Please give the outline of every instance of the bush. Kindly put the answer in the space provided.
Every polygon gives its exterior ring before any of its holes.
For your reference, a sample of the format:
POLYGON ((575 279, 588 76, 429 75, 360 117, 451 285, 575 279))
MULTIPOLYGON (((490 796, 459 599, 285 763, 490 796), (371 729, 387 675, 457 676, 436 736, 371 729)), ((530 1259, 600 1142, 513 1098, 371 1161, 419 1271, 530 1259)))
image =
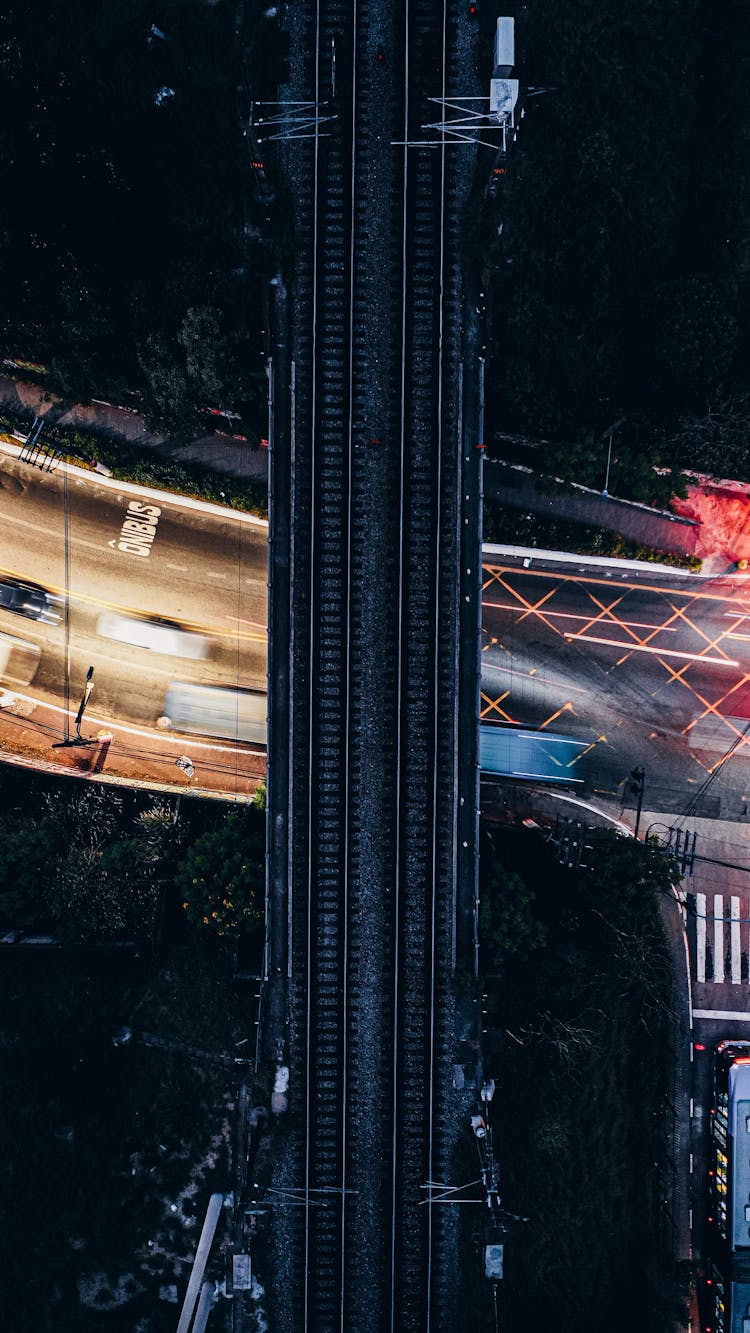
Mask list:
POLYGON ((244 930, 259 923, 263 917, 265 870, 264 857, 264 819, 253 810, 241 813, 231 812, 220 828, 207 832, 188 849, 176 878, 177 891, 182 895, 183 907, 190 922, 223 937, 236 937, 244 930))

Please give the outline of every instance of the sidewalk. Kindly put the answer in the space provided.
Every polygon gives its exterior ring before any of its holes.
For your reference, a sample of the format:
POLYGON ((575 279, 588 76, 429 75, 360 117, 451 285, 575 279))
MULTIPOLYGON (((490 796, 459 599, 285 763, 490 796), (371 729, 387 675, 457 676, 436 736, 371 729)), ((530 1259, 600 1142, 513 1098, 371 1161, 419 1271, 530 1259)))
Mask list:
POLYGON ((146 450, 152 449, 164 457, 186 464, 198 464, 217 472, 245 479, 252 478, 267 483, 268 454, 266 449, 219 433, 201 435, 187 443, 176 443, 168 437, 149 430, 144 417, 136 411, 103 402, 93 402, 89 405, 68 405, 38 384, 0 375, 0 405, 24 414, 31 421, 37 414, 50 424, 98 433, 110 440, 130 444, 146 450))
MULTIPOLYGON (((2 762, 46 774, 177 795, 186 794, 243 803, 250 802, 258 785, 266 776, 266 755, 243 748, 235 751, 206 739, 117 723, 97 716, 94 707, 86 714, 85 745, 64 744, 64 716, 61 707, 7 689, 0 692, 0 758, 2 762), (192 774, 179 767, 176 760, 186 753, 194 763, 192 774)), ((73 736, 72 709, 67 730, 73 736)))
POLYGON ((736 571, 737 561, 750 560, 750 484, 712 478, 699 474, 687 474, 691 479, 686 499, 672 501, 673 514, 609 496, 606 500, 597 494, 580 491, 548 495, 538 490, 532 476, 487 458, 484 473, 484 490, 487 497, 508 506, 613 531, 637 545, 702 560, 702 574, 717 575, 736 571))
POLYGON ((662 511, 651 510, 641 505, 632 505, 612 496, 606 499, 597 494, 569 493, 545 494, 537 489, 532 477, 487 458, 484 473, 484 495, 508 506, 617 532, 630 541, 642 546, 685 556, 694 555, 698 539, 700 522, 687 516, 670 516, 662 511))

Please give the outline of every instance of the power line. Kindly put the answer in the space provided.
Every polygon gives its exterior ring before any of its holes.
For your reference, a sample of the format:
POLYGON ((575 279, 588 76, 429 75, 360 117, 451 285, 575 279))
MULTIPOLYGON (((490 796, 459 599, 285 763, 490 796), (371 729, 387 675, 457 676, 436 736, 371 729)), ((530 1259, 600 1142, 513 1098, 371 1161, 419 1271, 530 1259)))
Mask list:
POLYGON ((712 770, 697 791, 691 798, 682 814, 679 818, 686 818, 695 813, 698 802, 705 796, 715 779, 740 745, 747 737, 750 732, 750 720, 742 732, 736 736, 732 744, 712 770))

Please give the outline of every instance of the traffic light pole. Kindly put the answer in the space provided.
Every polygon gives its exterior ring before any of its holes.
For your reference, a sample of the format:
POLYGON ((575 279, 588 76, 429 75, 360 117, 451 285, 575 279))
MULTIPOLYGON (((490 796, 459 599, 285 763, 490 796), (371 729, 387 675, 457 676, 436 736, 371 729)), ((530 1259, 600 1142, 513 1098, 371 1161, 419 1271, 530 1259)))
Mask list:
POLYGON ((630 791, 637 797, 636 818, 634 833, 634 838, 638 838, 641 815, 643 800, 645 780, 645 772, 644 767, 640 766, 632 770, 630 776, 631 780, 629 786, 630 791))

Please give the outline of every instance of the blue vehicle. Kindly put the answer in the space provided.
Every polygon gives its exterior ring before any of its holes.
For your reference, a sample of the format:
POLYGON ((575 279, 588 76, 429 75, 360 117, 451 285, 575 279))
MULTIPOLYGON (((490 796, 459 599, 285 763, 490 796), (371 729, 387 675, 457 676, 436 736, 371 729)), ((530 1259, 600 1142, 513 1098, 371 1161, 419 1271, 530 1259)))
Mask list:
POLYGON ((482 775, 505 777, 518 780, 568 786, 580 786, 585 781, 577 766, 583 754, 589 747, 588 742, 544 731, 532 731, 482 724, 480 728, 480 768, 482 775))

